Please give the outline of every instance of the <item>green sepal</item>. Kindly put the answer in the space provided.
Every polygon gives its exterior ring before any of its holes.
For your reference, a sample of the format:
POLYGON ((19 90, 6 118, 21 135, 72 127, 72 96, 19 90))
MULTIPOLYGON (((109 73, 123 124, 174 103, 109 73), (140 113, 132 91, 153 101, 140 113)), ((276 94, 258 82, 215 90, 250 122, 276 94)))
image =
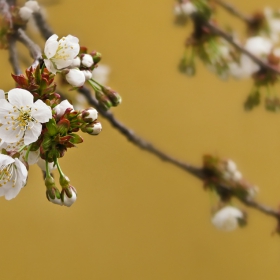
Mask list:
POLYGON ((54 119, 50 119, 48 123, 46 123, 46 126, 48 130, 48 134, 51 136, 53 136, 57 134, 58 133, 58 129, 56 123, 54 119))
POLYGON ((83 138, 77 134, 71 133, 71 137, 69 141, 70 143, 74 144, 78 144, 83 142, 83 138))

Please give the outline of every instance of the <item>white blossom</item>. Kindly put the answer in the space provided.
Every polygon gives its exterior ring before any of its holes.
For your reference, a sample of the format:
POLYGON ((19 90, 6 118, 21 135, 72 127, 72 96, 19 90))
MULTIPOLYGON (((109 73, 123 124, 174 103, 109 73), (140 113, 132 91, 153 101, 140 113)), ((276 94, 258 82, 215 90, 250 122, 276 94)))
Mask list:
POLYGON ((240 171, 236 170, 237 171, 233 172, 232 176, 232 180, 236 182, 240 181, 242 178, 242 173, 240 171))
POLYGON ((230 231, 235 230, 238 226, 239 225, 238 221, 240 218, 240 220, 244 219, 244 216, 242 212, 238 209, 234 207, 230 206, 227 206, 216 212, 212 218, 212 224, 218 229, 225 231, 230 231))
POLYGON ((82 60, 81 62, 83 66, 87 67, 91 67, 94 63, 92 56, 88 54, 84 54, 83 58, 82 56, 82 60))
POLYGON ((176 4, 174 7, 174 13, 176 16, 185 15, 189 16, 190 15, 196 12, 197 10, 196 6, 194 5, 189 1, 186 1, 180 4, 176 4))
POLYGON ((186 2, 181 4, 181 8, 184 14, 189 15, 190 15, 196 12, 197 10, 195 6, 190 2, 186 2))
POLYGON ((65 76, 66 79, 69 84, 75 87, 80 87, 84 85, 85 81, 85 76, 83 72, 77 69, 70 69, 68 73, 65 76))
POLYGON ((42 100, 38 100, 33 104, 33 95, 29 91, 22 89, 15 88, 9 91, 8 94, 8 101, 5 99, 1 99, 0 106, 0 122, 2 125, 0 128, 0 134, 2 140, 8 143, 13 143, 18 142, 22 137, 24 140, 24 144, 27 145, 32 143, 37 140, 41 133, 42 127, 41 123, 45 123, 49 121, 52 117, 51 108, 45 104, 42 100))
POLYGON ((68 100, 64 100, 56 106, 54 107, 54 111, 55 111, 57 116, 60 117, 64 114, 67 109, 70 108, 73 110, 74 108, 72 104, 70 104, 68 100))
POLYGON ((26 183, 27 175, 28 173, 26 168, 24 164, 18 159, 17 158, 13 159, 12 157, 2 154, 0 154, 0 196, 5 196, 6 199, 9 200, 17 196, 21 189, 26 183))
POLYGON ((231 173, 235 172, 237 169, 236 163, 235 162, 231 160, 227 160, 226 163, 226 167, 227 171, 229 171, 231 173))
MULTIPOLYGON (((248 38, 245 44, 244 48, 255 56, 266 61, 268 54, 270 54, 272 50, 273 46, 272 42, 269 39, 259 36, 248 38)), ((234 62, 230 63, 229 64, 230 73, 235 77, 238 78, 245 78, 249 77, 254 73, 260 70, 260 66, 253 61, 247 55, 243 54, 242 53, 239 63, 234 62)))
MULTIPOLYGON (((20 140, 20 141, 13 143, 7 143, 2 140, 0 142, 0 149, 4 149, 7 151, 18 151, 24 146, 24 142, 22 137, 20 140)), ((40 153, 39 149, 35 151, 29 151, 28 157, 27 159, 27 163, 30 165, 37 163, 40 153)), ((20 153, 20 155, 19 159, 24 162, 28 147, 25 147, 20 153)))
POLYGON ((57 42, 58 37, 55 33, 47 40, 45 45, 44 52, 47 59, 43 59, 48 70, 53 73, 56 74, 57 71, 67 67, 71 65, 73 61, 79 53, 80 48, 79 43, 79 39, 71 35, 65 36, 67 37, 63 37, 57 42))

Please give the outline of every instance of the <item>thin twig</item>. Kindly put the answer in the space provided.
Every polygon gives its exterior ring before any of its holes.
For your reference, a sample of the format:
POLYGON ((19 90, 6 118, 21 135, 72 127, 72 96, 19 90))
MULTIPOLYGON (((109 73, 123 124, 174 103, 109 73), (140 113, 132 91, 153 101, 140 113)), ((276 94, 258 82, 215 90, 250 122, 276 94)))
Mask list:
POLYGON ((220 0, 214 0, 214 2, 215 2, 226 10, 231 14, 245 22, 249 25, 251 25, 253 21, 254 20, 250 17, 240 12, 240 11, 230 4, 220 0))
MULTIPOLYGON (((207 177, 203 168, 199 168, 187 163, 181 161, 165 153, 154 146, 150 143, 138 136, 130 129, 124 125, 124 124, 117 120, 111 112, 103 110, 99 105, 98 101, 93 97, 90 90, 85 87, 79 89, 80 93, 84 95, 90 105, 94 107, 98 110, 99 114, 109 121, 110 124, 124 136, 127 140, 131 142, 138 147, 148 152, 153 154, 162 160, 166 161, 182 169, 192 175, 201 180, 205 180, 207 177)), ((209 23, 205 24, 205 25, 218 35, 222 37, 235 46, 238 50, 247 55, 255 62, 259 65, 264 68, 280 74, 278 70, 265 63, 234 42, 231 36, 209 23)), ((244 204, 261 212, 272 217, 276 218, 279 223, 280 220, 280 212, 249 198, 242 198, 236 195, 236 198, 240 200, 244 204)), ((53 34, 51 30, 40 13, 34 13, 36 23, 41 32, 41 34, 46 40, 53 34)), ((229 187, 221 185, 217 187, 230 191, 229 187)))
POLYGON ((40 12, 33 13, 33 17, 37 26, 38 27, 42 37, 46 40, 52 35, 53 35, 53 32, 50 27, 47 23, 43 16, 41 12, 39 11, 40 12))
POLYGON ((23 43, 30 52, 31 57, 35 60, 31 66, 35 68, 39 63, 42 58, 41 48, 31 40, 25 32, 20 27, 16 32, 18 40, 23 43))
MULTIPOLYGON (((127 127, 122 123, 115 118, 113 114, 109 111, 104 111, 99 105, 97 100, 92 96, 91 92, 88 88, 84 87, 79 89, 79 91, 87 100, 90 105, 94 106, 103 117, 116 129, 124 136, 130 141, 138 147, 147 151, 148 152, 153 154, 162 160, 166 161, 182 169, 200 180, 204 180, 208 177, 205 173, 203 168, 196 167, 188 163, 179 160, 165 153, 154 146, 150 143, 135 134, 132 130, 127 127)), ((280 218, 280 212, 268 206, 262 204, 256 201, 249 198, 242 198, 236 195, 235 196, 238 200, 247 206, 255 209, 267 215, 276 218, 279 222, 280 218)), ((218 187, 231 192, 230 188, 223 185, 219 185, 218 187)))
POLYGON ((13 27, 12 16, 10 12, 10 8, 11 4, 10 1, 6 0, 0 0, 0 12, 9 23, 11 29, 13 27))
POLYGON ((234 40, 232 36, 225 32, 221 29, 213 24, 209 22, 205 22, 204 25, 205 26, 209 28, 213 33, 223 38, 236 48, 238 50, 249 57, 262 68, 278 74, 280 74, 280 70, 278 68, 274 67, 257 57, 237 43, 234 40))
POLYGON ((21 74, 22 72, 20 68, 19 62, 18 60, 18 56, 16 48, 16 43, 17 39, 16 36, 12 35, 11 34, 8 38, 8 44, 9 58, 10 64, 11 64, 13 69, 13 73, 14 73, 17 75, 21 74))

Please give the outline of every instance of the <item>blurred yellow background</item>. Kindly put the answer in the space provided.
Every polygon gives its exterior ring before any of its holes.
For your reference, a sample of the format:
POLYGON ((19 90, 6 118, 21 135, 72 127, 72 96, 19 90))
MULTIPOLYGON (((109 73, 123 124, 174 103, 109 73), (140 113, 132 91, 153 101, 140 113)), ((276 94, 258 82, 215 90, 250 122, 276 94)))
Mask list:
MULTIPOLYGON (((100 118, 104 131, 97 137, 84 137, 85 143, 69 151, 61 162, 64 171, 78 191, 78 200, 71 208, 61 207, 48 202, 45 196, 45 188, 39 167, 31 166, 28 184, 13 201, 1 198, 0 209, 2 213, 0 232, 0 279, 7 280, 91 279, 100 280, 245 280, 280 279, 280 237, 270 235, 276 225, 274 220, 253 210, 249 210, 249 226, 227 234, 216 230, 210 223, 211 196, 203 190, 201 182, 173 166, 135 147, 109 125, 107 121, 100 118)), ((68 0, 54 1, 42 0, 50 24, 59 36, 70 34, 79 37, 81 45, 100 51, 103 55, 102 62, 110 66, 112 70, 109 85, 120 92, 123 98, 121 106, 113 110, 115 115, 135 132, 177 158, 199 165, 203 154, 210 153, 232 158, 248 180, 260 187, 259 200, 277 208, 280 201, 280 115, 267 112, 261 106, 250 113, 243 111, 243 102, 251 87, 251 81, 222 81, 199 65, 196 78, 188 78, 177 71, 178 62, 183 52, 183 44, 190 28, 174 26, 173 1, 124 0, 112 1, 103 0, 85 1, 68 0)), ((1 50, 1 88, 7 91, 14 86, 10 74, 7 52, 1 50)), ((233 3, 248 14, 254 7, 262 8, 266 6, 279 7, 279 0, 241 1, 237 0, 233 3)), ((33 38, 40 37, 33 29, 33 38)), ((230 18, 224 15, 223 19, 229 22, 230 18)))

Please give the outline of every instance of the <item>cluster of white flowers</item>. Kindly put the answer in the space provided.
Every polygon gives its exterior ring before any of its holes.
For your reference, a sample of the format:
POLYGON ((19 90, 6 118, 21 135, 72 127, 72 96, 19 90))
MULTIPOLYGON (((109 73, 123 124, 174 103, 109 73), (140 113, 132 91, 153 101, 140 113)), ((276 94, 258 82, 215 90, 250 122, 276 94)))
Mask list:
POLYGON ((80 57, 78 56, 80 49, 79 42, 78 38, 71 35, 62 38, 58 41, 58 37, 55 33, 46 41, 44 53, 46 57, 44 60, 46 66, 49 71, 55 74, 59 71, 60 72, 63 70, 67 82, 71 85, 75 87, 79 87, 83 86, 86 81, 91 79, 93 74, 93 70, 88 70, 94 65, 94 61, 92 55, 88 54, 81 54, 80 57), (82 68, 82 70, 79 69, 82 68))
MULTIPOLYGON (((8 92, 6 100, 5 94, 1 89, 0 94, 0 121, 1 125, 0 130, 1 143, 0 147, 8 152, 11 151, 18 150, 22 153, 19 158, 14 158, 10 155, 0 154, 0 163, 1 167, 0 176, 0 196, 5 196, 6 199, 11 199, 15 197, 26 183, 27 177, 27 169, 23 163, 26 150, 20 150, 19 147, 24 147, 36 141, 41 133, 42 129, 42 123, 48 122, 52 117, 51 108, 42 101, 38 99, 34 104, 33 100, 33 96, 29 91, 22 89, 13 89, 8 92)), ((36 163, 39 157, 38 151, 28 155, 27 163, 31 164, 36 163)))
POLYGON ((189 16, 197 11, 197 9, 190 0, 185 0, 181 3, 175 3, 174 10, 175 17, 176 16, 189 16))
POLYGON ((19 15, 22 20, 27 21, 28 21, 34 12, 38 12, 40 9, 39 5, 37 1, 30 0, 26 2, 25 1, 25 5, 19 9, 19 15))
MULTIPOLYGON (((258 58, 262 59, 265 62, 267 62, 267 56, 273 52, 276 57, 278 54, 276 49, 273 50, 273 44, 271 40, 267 38, 259 36, 255 36, 247 39, 244 48, 249 52, 258 58)), ((246 54, 242 54, 238 63, 235 62, 229 63, 229 70, 231 75, 236 78, 247 78, 260 70, 260 66, 257 64, 250 58, 246 54)))
POLYGON ((225 172, 223 173, 223 177, 227 180, 234 180, 232 181, 237 182, 241 180, 242 179, 242 175, 240 171, 237 168, 237 166, 235 162, 231 160, 227 160, 226 163, 225 172))
POLYGON ((245 217, 242 211, 241 211, 237 208, 230 206, 226 206, 216 212, 212 218, 212 223, 217 229, 225 231, 231 231, 235 230, 238 226, 240 224, 244 221, 245 221, 245 217))

